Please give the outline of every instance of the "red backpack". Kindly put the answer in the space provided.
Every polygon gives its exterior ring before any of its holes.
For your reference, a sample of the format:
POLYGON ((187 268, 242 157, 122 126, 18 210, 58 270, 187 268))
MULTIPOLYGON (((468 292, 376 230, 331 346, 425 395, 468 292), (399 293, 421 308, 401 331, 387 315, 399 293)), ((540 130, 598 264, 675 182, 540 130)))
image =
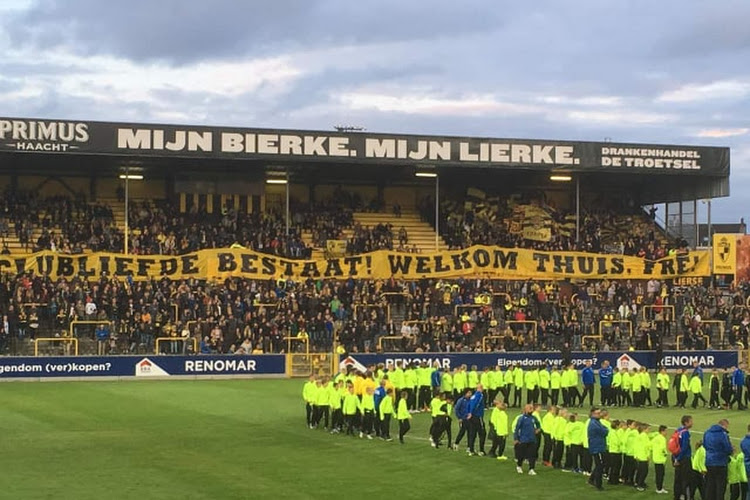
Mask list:
POLYGON ((672 435, 668 441, 667 446, 668 451, 673 455, 678 455, 681 451, 681 447, 680 442, 682 434, 687 430, 685 429, 681 429, 675 431, 672 435))

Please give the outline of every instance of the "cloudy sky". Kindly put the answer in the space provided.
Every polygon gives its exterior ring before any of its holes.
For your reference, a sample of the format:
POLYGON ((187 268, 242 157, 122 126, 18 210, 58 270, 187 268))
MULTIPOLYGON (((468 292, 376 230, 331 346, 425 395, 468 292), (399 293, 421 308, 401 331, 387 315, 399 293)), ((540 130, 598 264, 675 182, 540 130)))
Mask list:
POLYGON ((372 131, 557 139, 633 141, 730 146, 732 150, 732 197, 714 203, 714 220, 734 221, 750 213, 750 0, 735 0, 523 1, 479 0, 450 1, 232 0, 0 0, 0 115, 9 116, 295 128, 329 129, 335 124, 361 125, 372 131))

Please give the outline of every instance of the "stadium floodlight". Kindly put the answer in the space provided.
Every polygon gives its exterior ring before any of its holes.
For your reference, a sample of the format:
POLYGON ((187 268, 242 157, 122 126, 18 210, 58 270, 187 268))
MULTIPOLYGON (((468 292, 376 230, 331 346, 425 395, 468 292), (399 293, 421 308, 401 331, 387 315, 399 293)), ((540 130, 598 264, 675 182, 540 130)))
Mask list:
POLYGON ((118 179, 125 180, 143 180, 144 176, 140 174, 120 174, 118 179))
POLYGON ((568 175, 554 174, 555 175, 550 175, 549 179, 552 181, 561 182, 569 182, 572 180, 572 176, 568 175))
POLYGON ((437 177, 437 173, 433 172, 416 172, 415 175, 416 177, 431 178, 435 178, 437 177))
POLYGON ((270 179, 266 179, 266 183, 269 184, 281 185, 285 185, 289 182, 285 179, 273 178, 268 178, 270 179))

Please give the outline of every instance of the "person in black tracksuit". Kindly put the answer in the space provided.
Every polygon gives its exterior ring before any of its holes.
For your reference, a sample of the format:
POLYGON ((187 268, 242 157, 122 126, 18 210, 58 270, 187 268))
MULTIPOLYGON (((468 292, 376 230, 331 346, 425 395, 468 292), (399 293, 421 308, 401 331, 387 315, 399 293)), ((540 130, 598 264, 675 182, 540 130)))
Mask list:
POLYGON ((709 402, 709 409, 718 409, 721 405, 719 400, 720 390, 720 380, 718 372, 715 368, 711 375, 709 383, 709 389, 710 393, 709 402))

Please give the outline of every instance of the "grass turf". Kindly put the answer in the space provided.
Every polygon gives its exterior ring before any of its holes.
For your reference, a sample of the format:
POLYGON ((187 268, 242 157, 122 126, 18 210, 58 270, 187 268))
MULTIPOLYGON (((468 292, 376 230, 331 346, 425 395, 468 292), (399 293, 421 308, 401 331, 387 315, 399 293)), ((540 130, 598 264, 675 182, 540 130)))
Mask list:
MULTIPOLYGON (((0 429, 3 451, 0 498, 17 499, 247 499, 251 498, 332 499, 366 496, 374 498, 456 498, 472 490, 472 498, 499 493, 510 499, 543 498, 570 499, 597 494, 581 476, 540 467, 536 477, 517 475, 513 462, 467 456, 465 451, 432 450, 427 441, 428 415, 415 415, 407 443, 371 441, 306 428, 301 393, 304 380, 229 380, 221 381, 173 381, 0 383, 0 429)), ((746 412, 694 410, 695 431, 703 431, 722 416, 729 418, 732 437, 741 439, 750 417, 746 412)), ((612 409, 612 418, 633 418, 653 424, 677 425, 684 409, 612 409)), ((632 488, 605 486, 607 500, 655 495, 653 465, 649 465, 648 492, 638 493, 632 488)), ((672 492, 672 471, 668 464, 666 486, 672 492)), ((391 436, 398 436, 395 422, 391 436)), ((509 409, 511 420, 518 411, 509 409)), ((509 445, 505 455, 513 455, 509 445)))

